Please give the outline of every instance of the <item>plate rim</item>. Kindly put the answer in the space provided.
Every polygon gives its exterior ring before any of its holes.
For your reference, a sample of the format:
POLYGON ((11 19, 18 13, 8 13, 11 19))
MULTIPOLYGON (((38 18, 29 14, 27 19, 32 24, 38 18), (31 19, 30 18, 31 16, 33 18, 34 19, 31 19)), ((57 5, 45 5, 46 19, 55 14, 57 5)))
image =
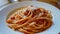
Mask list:
MULTIPOLYGON (((46 4, 53 7, 59 11, 59 9, 52 5, 44 2, 34 1, 27 1, 29 2, 37 2, 41 3, 46 4)), ((20 3, 22 2, 18 2, 16 3, 12 3, 7 5, 0 9, 0 10, 2 13, 1 9, 2 10, 7 7, 18 3, 20 3)), ((26 1, 22 1, 25 2, 26 2, 26 1)), ((0 31, 0 33, 1 33, 1 32, 0 31)))
MULTIPOLYGON (((22 2, 11 3, 4 6, 0 8, 0 13, 1 11, 2 10, 7 7, 11 5, 17 4, 17 3, 28 2, 26 1, 20 1, 22 2)), ((59 9, 53 5, 45 2, 37 1, 27 1, 30 2, 37 2, 41 3, 46 4, 55 8, 59 10, 60 10, 60 9, 59 9)))

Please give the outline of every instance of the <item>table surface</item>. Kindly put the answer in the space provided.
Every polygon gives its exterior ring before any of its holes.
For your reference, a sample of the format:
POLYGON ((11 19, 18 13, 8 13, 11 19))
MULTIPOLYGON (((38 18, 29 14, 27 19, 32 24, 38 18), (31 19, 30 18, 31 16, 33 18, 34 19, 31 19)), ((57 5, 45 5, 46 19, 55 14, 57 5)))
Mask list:
POLYGON ((51 4, 59 9, 60 9, 60 6, 58 6, 58 0, 39 0, 37 1, 45 2, 51 4))

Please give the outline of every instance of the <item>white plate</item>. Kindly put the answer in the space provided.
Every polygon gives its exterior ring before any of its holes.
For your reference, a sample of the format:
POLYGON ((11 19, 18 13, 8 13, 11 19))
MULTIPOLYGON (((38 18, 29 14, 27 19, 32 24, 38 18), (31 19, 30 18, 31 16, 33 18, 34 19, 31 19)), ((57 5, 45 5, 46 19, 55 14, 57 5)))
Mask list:
POLYGON ((29 2, 25 1, 23 2, 22 2, 10 4, 0 9, 0 33, 3 34, 23 34, 20 32, 14 31, 7 26, 6 23, 6 18, 9 12, 11 12, 13 9, 20 8, 20 7, 32 5, 36 7, 41 7, 51 11, 51 12, 53 16, 53 23, 55 23, 51 26, 53 27, 51 27, 45 31, 44 31, 40 33, 37 34, 58 34, 60 31, 60 10, 53 6, 49 4, 43 2, 33 1, 27 1, 29 2))

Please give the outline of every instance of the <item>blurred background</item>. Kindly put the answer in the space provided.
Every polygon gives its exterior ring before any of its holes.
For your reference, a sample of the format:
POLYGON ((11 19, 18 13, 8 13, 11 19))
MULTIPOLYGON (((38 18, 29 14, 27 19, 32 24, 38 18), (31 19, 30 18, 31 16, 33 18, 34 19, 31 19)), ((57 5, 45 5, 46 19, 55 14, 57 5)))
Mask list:
POLYGON ((7 5, 11 3, 19 2, 24 1, 36 1, 45 2, 50 4, 58 8, 59 10, 60 8, 60 0, 0 0, 0 8, 2 8, 2 7, 7 5))

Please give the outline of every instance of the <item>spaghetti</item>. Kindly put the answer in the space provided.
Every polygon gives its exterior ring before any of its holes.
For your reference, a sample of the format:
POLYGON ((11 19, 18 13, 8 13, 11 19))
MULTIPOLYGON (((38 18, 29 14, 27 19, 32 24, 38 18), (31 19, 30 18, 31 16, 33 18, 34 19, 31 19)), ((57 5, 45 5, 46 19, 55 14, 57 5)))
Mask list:
POLYGON ((49 28, 52 24, 52 17, 51 13, 47 12, 49 11, 42 8, 36 8, 32 10, 32 8, 35 8, 32 6, 33 7, 29 6, 18 10, 16 11, 18 12, 13 13, 7 20, 8 25, 11 29, 16 30, 22 32, 26 34, 33 34, 39 32, 41 32, 49 28), (24 11, 24 9, 25 9, 25 10, 24 11))

